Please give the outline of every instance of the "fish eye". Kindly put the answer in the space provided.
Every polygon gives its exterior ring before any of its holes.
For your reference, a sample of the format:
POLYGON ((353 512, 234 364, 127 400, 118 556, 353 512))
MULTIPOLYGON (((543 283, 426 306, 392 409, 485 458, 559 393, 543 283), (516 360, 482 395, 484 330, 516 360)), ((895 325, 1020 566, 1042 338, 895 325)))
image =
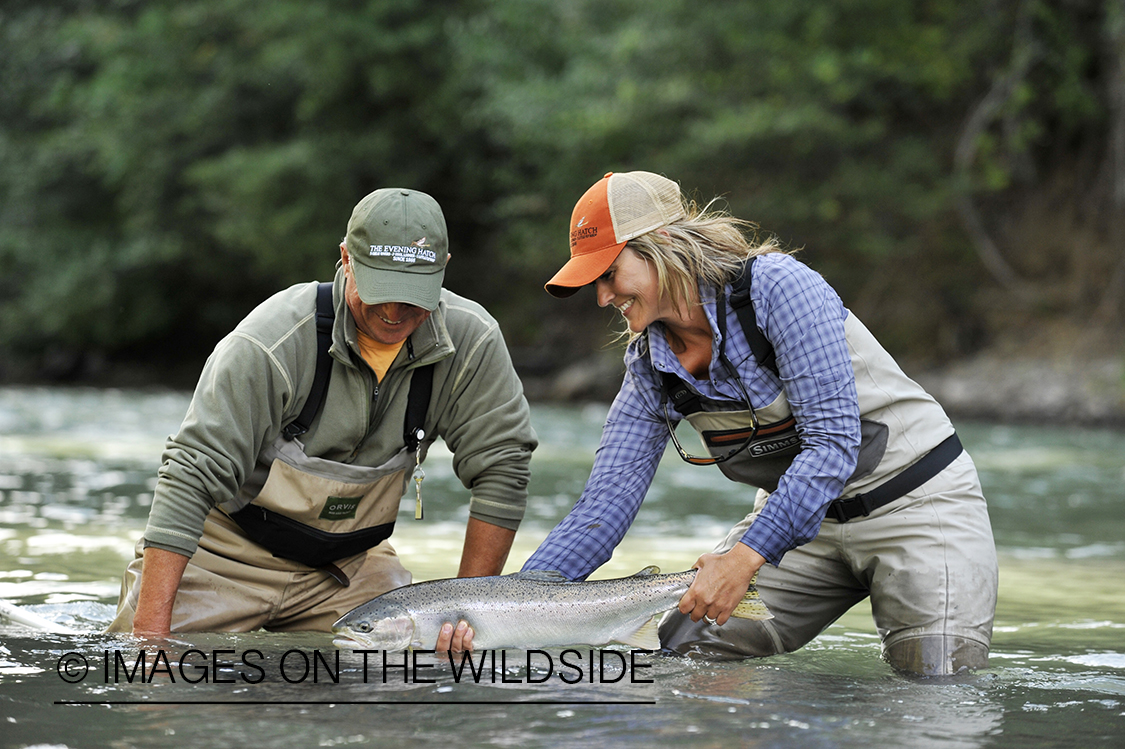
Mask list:
POLYGON ((366 622, 361 622, 356 625, 355 629, 360 632, 367 633, 371 631, 372 627, 370 623, 366 622))

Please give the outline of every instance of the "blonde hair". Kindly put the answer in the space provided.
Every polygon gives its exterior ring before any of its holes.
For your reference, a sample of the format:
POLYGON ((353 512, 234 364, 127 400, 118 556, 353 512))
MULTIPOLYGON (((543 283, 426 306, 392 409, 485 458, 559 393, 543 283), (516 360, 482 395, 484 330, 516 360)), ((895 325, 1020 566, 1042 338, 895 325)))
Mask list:
MULTIPOLYGON (((676 309, 686 309, 689 304, 696 303, 699 284, 720 288, 736 279, 742 271, 745 261, 752 257, 774 252, 785 252, 775 236, 758 242, 758 224, 733 217, 728 212, 712 208, 714 200, 703 206, 684 198, 684 216, 663 227, 653 230, 631 240, 626 245, 656 269, 660 297, 669 299, 676 309)), ((640 334, 628 334, 630 340, 640 334)))

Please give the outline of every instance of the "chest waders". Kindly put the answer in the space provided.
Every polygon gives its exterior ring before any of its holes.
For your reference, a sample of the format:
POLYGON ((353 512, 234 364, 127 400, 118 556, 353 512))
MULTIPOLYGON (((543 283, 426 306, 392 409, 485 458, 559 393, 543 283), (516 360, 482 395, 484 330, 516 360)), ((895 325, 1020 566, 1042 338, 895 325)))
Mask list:
POLYGON ((307 432, 325 400, 333 363, 329 354, 334 318, 331 283, 321 283, 317 292, 317 361, 313 384, 300 415, 283 429, 281 435, 259 455, 256 467, 234 498, 218 507, 236 522, 247 537, 276 556, 325 570, 345 586, 349 581, 332 562, 367 551, 391 536, 410 470, 424 458, 424 420, 432 391, 433 363, 413 371, 404 423, 404 447, 388 461, 376 467, 347 464, 308 456, 297 438, 307 432))
MULTIPOLYGON (((987 665, 996 600, 997 563, 986 504, 972 461, 963 451, 951 424, 936 400, 910 379, 855 316, 849 313, 843 322, 861 418, 861 441, 856 470, 826 509, 825 521, 813 539, 788 551, 781 565, 762 565, 757 582, 763 601, 775 612, 775 620, 756 622, 732 618, 720 627, 671 610, 659 627, 661 647, 681 654, 725 658, 760 657, 795 651, 807 644, 861 600, 870 596, 872 615, 881 640, 884 659, 900 672, 921 675, 946 675, 987 665), (873 520, 843 525, 870 514, 873 520)), ((725 476, 759 487, 753 511, 732 528, 713 553, 723 554, 739 543, 767 504, 780 479, 803 445, 784 392, 764 409, 704 413, 700 399, 680 378, 664 376, 661 389, 696 429, 725 476), (674 394, 677 390, 696 396, 693 404, 688 398, 674 394)), ((757 362, 779 376, 772 346, 758 328, 749 294, 749 262, 728 297, 757 362)), ((725 342, 726 300, 721 290, 716 302, 719 331, 725 342)))
MULTIPOLYGON (((863 491, 831 501, 826 516, 842 523, 860 517, 909 493, 945 469, 963 451, 957 435, 951 433, 922 455, 898 447, 902 426, 892 429, 887 425, 903 423, 901 411, 909 410, 911 418, 935 432, 949 428, 944 420, 927 424, 929 411, 918 396, 920 389, 893 366, 893 375, 881 380, 876 376, 882 359, 894 363, 853 314, 845 319, 845 331, 855 370, 864 369, 856 377, 861 407, 861 441, 856 468, 845 484, 844 495, 861 487, 863 491), (886 394, 868 396, 872 391, 899 391, 902 396, 889 402, 876 402, 886 394)), ((728 458, 717 465, 730 480, 755 486, 772 493, 803 445, 784 390, 765 408, 748 410, 704 411, 699 397, 675 374, 660 371, 663 402, 669 400, 699 434, 711 456, 728 458)), ((754 258, 750 258, 733 284, 729 300, 757 362, 779 377, 775 349, 758 327, 750 294, 751 270, 754 258)), ((716 299, 716 317, 720 335, 719 356, 725 359, 726 323, 726 297, 720 289, 716 299)), ((890 374, 891 366, 881 367, 890 374)))

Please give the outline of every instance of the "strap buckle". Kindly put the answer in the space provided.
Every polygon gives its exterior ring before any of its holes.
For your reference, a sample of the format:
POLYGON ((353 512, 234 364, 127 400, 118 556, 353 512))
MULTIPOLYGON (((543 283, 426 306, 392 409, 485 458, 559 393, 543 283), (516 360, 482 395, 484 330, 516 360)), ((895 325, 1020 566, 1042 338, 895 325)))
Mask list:
POLYGON ((826 515, 842 524, 859 516, 868 517, 875 507, 867 494, 859 494, 849 498, 842 498, 829 503, 826 515))

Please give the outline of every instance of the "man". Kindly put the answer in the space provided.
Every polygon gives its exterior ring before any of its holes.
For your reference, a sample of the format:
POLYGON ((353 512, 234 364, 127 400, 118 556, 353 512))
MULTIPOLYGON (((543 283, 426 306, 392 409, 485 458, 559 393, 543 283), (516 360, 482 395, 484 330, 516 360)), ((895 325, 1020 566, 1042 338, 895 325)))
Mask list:
MULTIPOLYGON (((440 435, 453 453, 453 470, 472 494, 459 576, 500 574, 525 507, 530 456, 538 442, 529 422, 529 409, 496 321, 480 306, 441 288, 449 255, 446 226, 440 207, 429 195, 406 189, 381 189, 365 197, 353 210, 330 296, 315 283, 294 286, 267 299, 220 342, 206 364, 180 431, 167 443, 146 531, 124 576, 118 614, 109 630, 161 637, 172 631, 327 630, 348 609, 412 580, 387 542, 407 483, 422 476, 419 468, 429 444, 440 435)), ((463 633, 449 629, 441 645, 460 649, 463 633)))

